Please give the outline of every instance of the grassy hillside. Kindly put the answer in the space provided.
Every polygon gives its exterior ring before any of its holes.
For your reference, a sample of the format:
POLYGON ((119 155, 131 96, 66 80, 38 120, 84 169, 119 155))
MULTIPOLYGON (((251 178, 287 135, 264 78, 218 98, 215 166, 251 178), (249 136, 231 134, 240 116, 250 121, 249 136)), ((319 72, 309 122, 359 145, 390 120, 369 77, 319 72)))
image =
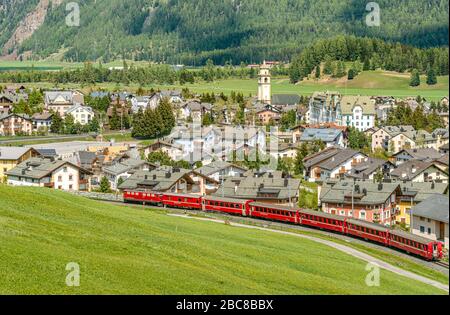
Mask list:
POLYGON ((369 287, 365 285, 365 263, 345 254, 313 242, 267 232, 242 229, 208 222, 198 222, 165 216, 163 212, 103 204, 55 191, 29 188, 13 188, 0 185, 0 294, 86 294, 90 293, 113 294, 347 294, 428 294, 444 293, 436 289, 382 270, 380 287, 369 287), (81 267, 81 286, 76 288, 70 288, 65 285, 65 265, 70 262, 77 262, 81 267))
MULTIPOLYGON (((292 93, 304 95, 310 95, 316 91, 323 91, 328 90, 339 91, 346 95, 366 95, 371 96, 380 95, 391 96, 401 98, 420 95, 430 100, 440 100, 443 96, 448 96, 449 82, 449 76, 438 76, 438 84, 431 86, 426 85, 426 77, 422 75, 421 80, 422 84, 418 87, 410 87, 409 84, 410 79, 409 74, 404 74, 379 70, 362 72, 352 82, 345 79, 320 80, 322 81, 307 80, 295 85, 290 83, 288 78, 273 78, 272 83, 272 93, 277 94, 288 93, 292 93)), ((142 86, 146 89, 154 88, 157 89, 181 89, 186 87, 195 92, 201 93, 206 92, 224 93, 228 94, 232 91, 243 92, 245 96, 257 94, 257 79, 228 79, 226 80, 217 80, 213 82, 196 82, 195 84, 177 85, 148 85, 142 86)), ((102 88, 111 91, 119 87, 122 90, 136 90, 140 86, 137 84, 131 84, 127 85, 112 83, 102 83, 91 86, 82 85, 80 84, 69 83, 58 85, 58 88, 75 88, 80 89, 85 93, 102 88)), ((81 64, 61 63, 43 63, 42 66, 51 67, 61 67, 68 68, 77 67, 81 64)), ((40 83, 25 83, 25 86, 44 88, 48 89, 56 86, 52 83, 42 82, 40 83)), ((20 67, 20 63, 4 62, 0 62, 0 69, 3 67, 20 67)), ((27 63, 27 65, 32 65, 32 63, 27 63)))

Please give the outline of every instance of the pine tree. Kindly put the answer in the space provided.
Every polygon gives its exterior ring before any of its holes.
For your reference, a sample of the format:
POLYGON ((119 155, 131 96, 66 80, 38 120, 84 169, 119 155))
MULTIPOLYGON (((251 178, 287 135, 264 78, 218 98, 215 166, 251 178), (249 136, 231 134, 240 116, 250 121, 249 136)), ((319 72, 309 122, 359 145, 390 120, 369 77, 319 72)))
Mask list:
POLYGON ((315 77, 316 79, 320 79, 321 75, 321 69, 319 64, 317 67, 316 65, 315 72, 315 77))
POLYGON ((410 86, 415 87, 420 85, 420 77, 419 73, 417 69, 414 69, 411 74, 410 85, 410 86))
POLYGON ((62 133, 63 131, 63 120, 60 115, 59 112, 57 112, 53 114, 52 119, 50 130, 53 133, 62 133))
POLYGON ((355 76, 355 71, 352 67, 350 70, 349 68, 348 75, 348 80, 353 80, 355 76))
POLYGON ((427 82, 426 80, 427 85, 433 85, 437 84, 437 79, 436 74, 433 68, 433 67, 430 66, 428 69, 427 74, 427 82))
POLYGON ((121 120, 118 114, 116 105, 114 105, 112 113, 112 115, 109 119, 109 126, 111 130, 119 130, 121 127, 121 120))
POLYGON ((328 75, 332 75, 334 71, 333 66, 332 60, 330 56, 328 54, 325 58, 324 70, 324 74, 328 75))
POLYGON ((109 180, 105 176, 101 178, 100 185, 100 192, 105 193, 110 193, 111 191, 111 186, 109 180))
POLYGON ((74 117, 70 114, 68 116, 67 114, 64 120, 64 132, 67 134, 72 134, 76 133, 74 117))
POLYGON ((162 134, 166 135, 170 133, 175 126, 176 122, 173 112, 173 109, 168 99, 167 98, 163 98, 160 103, 160 104, 157 109, 161 117, 164 126, 162 134))

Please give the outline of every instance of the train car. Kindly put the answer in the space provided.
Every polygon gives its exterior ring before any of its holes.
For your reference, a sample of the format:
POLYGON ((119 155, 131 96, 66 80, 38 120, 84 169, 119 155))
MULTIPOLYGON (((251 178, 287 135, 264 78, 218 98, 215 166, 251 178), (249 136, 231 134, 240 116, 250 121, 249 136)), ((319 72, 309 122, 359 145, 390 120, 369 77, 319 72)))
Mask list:
POLYGON ((252 202, 250 204, 249 202, 250 210, 249 216, 257 218, 260 218, 284 222, 294 223, 297 224, 299 220, 298 217, 298 208, 287 206, 283 206, 264 203, 252 202))
POLYGON ((316 211, 306 210, 299 210, 299 224, 327 230, 333 231, 341 233, 345 233, 345 217, 335 215, 316 211))
POLYGON ((124 191, 123 195, 124 201, 124 202, 129 203, 137 203, 153 205, 158 205, 158 206, 162 205, 162 200, 161 195, 160 193, 143 190, 135 190, 133 191, 124 191))
POLYGON ((390 246, 407 252, 413 254, 420 256, 428 260, 437 260, 441 259, 443 255, 442 248, 442 243, 435 241, 430 240, 404 231, 398 230, 391 230, 389 234, 389 244, 390 246))
POLYGON ((202 210, 202 197, 199 195, 182 194, 170 193, 162 193, 162 204, 168 207, 185 209, 202 210))
POLYGON ((247 216, 248 210, 248 205, 250 201, 245 200, 228 198, 224 198, 213 196, 206 196, 202 198, 203 200, 203 211, 212 211, 228 213, 238 215, 247 216))
POLYGON ((350 218, 346 219, 346 234, 358 237, 367 240, 369 240, 380 243, 386 246, 390 245, 389 244, 388 239, 389 234, 389 230, 388 228, 378 224, 368 222, 350 218))

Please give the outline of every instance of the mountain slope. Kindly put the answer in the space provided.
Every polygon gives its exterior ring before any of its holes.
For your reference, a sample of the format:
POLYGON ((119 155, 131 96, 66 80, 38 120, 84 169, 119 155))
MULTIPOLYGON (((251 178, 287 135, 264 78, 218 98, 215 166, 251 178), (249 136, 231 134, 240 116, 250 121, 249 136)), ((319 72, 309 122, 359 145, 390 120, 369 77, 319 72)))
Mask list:
POLYGON ((447 0, 378 0, 381 10, 381 27, 368 27, 365 23, 367 0, 336 0, 324 1, 302 0, 154 0, 86 0, 81 3, 81 23, 79 27, 69 27, 65 25, 65 5, 50 10, 42 27, 20 47, 22 51, 30 50, 43 58, 66 47, 65 59, 80 61, 102 58, 106 61, 123 57, 128 58, 194 64, 204 63, 210 57, 217 63, 222 64, 229 60, 235 62, 258 62, 265 58, 289 60, 292 55, 315 40, 342 34, 376 37, 422 47, 448 45, 448 13, 449 4, 447 0))

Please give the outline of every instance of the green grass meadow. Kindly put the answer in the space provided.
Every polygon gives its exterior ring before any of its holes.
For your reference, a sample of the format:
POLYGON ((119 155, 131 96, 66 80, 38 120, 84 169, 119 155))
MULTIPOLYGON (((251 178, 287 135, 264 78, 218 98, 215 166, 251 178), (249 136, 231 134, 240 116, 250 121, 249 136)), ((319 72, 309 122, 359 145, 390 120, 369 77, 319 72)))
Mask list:
POLYGON ((223 224, 182 219, 168 216, 162 211, 105 204, 57 191, 35 188, 19 188, 0 185, 0 294, 289 294, 444 294, 438 289, 382 270, 380 287, 370 287, 365 284, 367 263, 321 244, 291 236, 234 227, 223 224), (71 262, 79 263, 81 270, 80 287, 68 287, 65 283, 67 272, 64 267, 71 262))

